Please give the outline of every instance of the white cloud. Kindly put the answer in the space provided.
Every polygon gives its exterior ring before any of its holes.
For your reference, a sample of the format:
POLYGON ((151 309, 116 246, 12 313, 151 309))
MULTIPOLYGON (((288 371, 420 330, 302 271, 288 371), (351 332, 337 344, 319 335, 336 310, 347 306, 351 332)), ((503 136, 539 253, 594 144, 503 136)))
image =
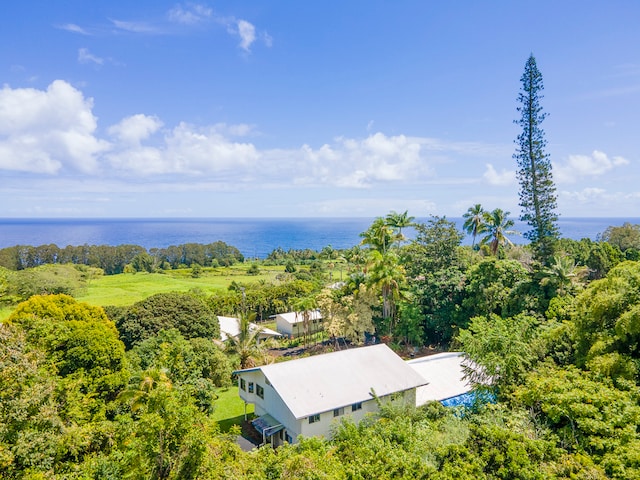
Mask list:
MULTIPOLYGON (((400 135, 390 136, 380 132, 361 138, 340 137, 317 148, 308 145, 287 149, 261 149, 246 139, 256 135, 252 125, 222 123, 206 126, 196 126, 184 123, 167 128, 159 117, 142 114, 132 115, 107 128, 108 140, 96 137, 97 121, 92 112, 93 101, 83 97, 82 93, 64 81, 56 81, 46 90, 3 88, 0 96, 0 169, 44 173, 63 173, 84 172, 87 178, 101 177, 129 181, 132 173, 142 178, 154 177, 154 184, 161 180, 177 183, 212 182, 219 187, 224 183, 238 187, 259 185, 263 188, 279 188, 297 185, 308 187, 336 187, 346 189, 364 189, 388 184, 402 189, 406 185, 455 185, 478 182, 478 178, 461 178, 453 173, 449 177, 435 176, 432 165, 443 164, 443 158, 457 158, 460 151, 464 157, 493 153, 494 147, 475 144, 445 143, 433 139, 400 135)), ((485 176, 495 183, 510 177, 508 172, 498 173, 489 165, 485 176)), ((447 166, 458 168, 450 159, 447 166)))
POLYGON ((262 39, 264 44, 269 48, 271 48, 273 45, 273 38, 266 32, 262 32, 262 39))
POLYGON ((515 171, 511 170, 503 169, 498 173, 492 164, 486 164, 486 170, 482 176, 489 185, 500 186, 509 186, 515 184, 516 180, 516 175, 515 171))
POLYGON ((185 25, 194 25, 207 20, 212 16, 213 10, 210 8, 200 4, 188 4, 186 7, 182 5, 178 4, 167 13, 169 20, 173 22, 185 25))
POLYGON ((256 148, 251 144, 232 142, 216 131, 215 127, 196 128, 185 123, 180 124, 165 135, 160 146, 155 147, 140 145, 139 141, 159 127, 158 121, 150 122, 150 117, 135 116, 139 118, 131 117, 109 130, 122 139, 123 134, 127 135, 126 125, 131 124, 138 128, 130 135, 128 145, 116 152, 109 154, 107 158, 113 167, 120 171, 130 171, 142 175, 156 175, 173 174, 207 176, 222 173, 240 177, 246 173, 246 169, 252 165, 259 159, 260 155, 256 148))
POLYGON ((325 145, 316 150, 306 145, 301 148, 298 154, 303 163, 307 168, 302 171, 294 171, 296 183, 325 184, 353 188, 367 188, 378 182, 416 180, 432 174, 422 149, 421 140, 400 135, 396 136, 386 136, 380 132, 362 139, 338 138, 333 146, 325 145))
POLYGON ((158 34, 163 31, 156 25, 151 24, 146 22, 136 21, 123 21, 119 20, 111 19, 112 24, 118 29, 124 31, 131 33, 146 34, 158 34))
POLYGON ((52 174, 64 168, 69 168, 86 173, 95 172, 98 168, 98 155, 108 148, 108 143, 95 137, 96 119, 92 112, 93 103, 91 99, 85 99, 82 93, 64 81, 56 80, 44 91, 33 89, 12 89, 6 85, 0 92, 0 168, 12 170, 52 174))
MULTIPOLYGON (((153 20, 122 20, 110 18, 110 33, 118 35, 124 32, 142 35, 170 35, 183 34, 195 28, 206 28, 212 25, 221 26, 226 29, 227 33, 239 39, 239 46, 245 53, 251 53, 252 46, 258 41, 270 48, 273 44, 273 38, 265 31, 258 31, 254 24, 244 19, 240 19, 232 15, 226 16, 216 14, 213 9, 203 4, 193 3, 179 4, 167 10, 164 18, 153 20)), ((93 33, 75 24, 70 23, 56 26, 56 28, 87 35, 93 33)), ((79 60, 83 63, 93 62, 98 63, 99 57, 92 56, 85 48, 79 55, 79 60)), ((104 28, 93 30, 102 32, 104 28)))
POLYGON ((586 155, 570 155, 565 164, 554 164, 553 168, 555 180, 559 183, 572 183, 581 178, 588 177, 595 177, 600 176, 619 166, 629 165, 629 161, 622 157, 617 156, 610 159, 605 153, 595 150, 590 156, 586 155))
POLYGON ((225 135, 238 137, 242 137, 247 136, 254 133, 254 126, 247 124, 237 124, 229 125, 225 123, 218 123, 213 125, 213 129, 220 134, 225 135))
POLYGON ((244 51, 250 52, 251 45, 252 45, 256 38, 255 28, 252 24, 247 21, 241 19, 237 21, 237 32, 240 37, 240 46, 244 51))
POLYGON ((68 31, 74 33, 76 33, 84 35, 89 35, 89 32, 77 25, 72 23, 67 23, 69 24, 59 25, 55 28, 57 28, 68 31))
POLYGON ((79 63, 87 64, 88 63, 94 63, 98 65, 103 65, 104 59, 94 55, 90 53, 87 48, 80 48, 78 52, 78 59, 79 63))
POLYGON ((561 194, 564 197, 573 201, 577 201, 583 203, 587 202, 591 202, 605 198, 608 195, 605 189, 594 187, 588 187, 578 191, 562 191, 561 194))
POLYGON ((141 141, 146 139, 164 125, 157 117, 138 114, 125 118, 115 125, 111 126, 108 130, 109 134, 115 137, 122 143, 133 145, 139 145, 141 141))

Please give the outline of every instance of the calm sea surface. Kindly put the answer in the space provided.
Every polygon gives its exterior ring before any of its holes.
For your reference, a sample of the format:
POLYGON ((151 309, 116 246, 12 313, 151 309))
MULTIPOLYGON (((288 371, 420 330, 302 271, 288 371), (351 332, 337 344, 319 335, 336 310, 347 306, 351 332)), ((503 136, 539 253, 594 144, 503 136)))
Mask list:
MULTIPOLYGON (((0 248, 17 245, 32 245, 55 244, 61 247, 69 245, 110 245, 133 244, 149 248, 192 243, 208 244, 219 240, 236 247, 247 257, 264 257, 279 246, 285 250, 310 248, 317 251, 330 244, 335 249, 349 248, 359 243, 359 235, 372 224, 373 218, 241 219, 169 219, 0 219, 0 248)), ((559 224, 562 236, 574 239, 589 238, 593 240, 609 226, 618 226, 626 222, 640 224, 640 218, 561 218, 559 224)), ((529 230, 526 225, 517 222, 515 229, 522 232, 529 230)), ((524 243, 524 238, 515 235, 510 237, 516 243, 524 243)), ((463 221, 457 218, 450 218, 461 228, 463 221)), ((411 238, 413 232, 409 228, 405 233, 411 238)), ((471 237, 466 237, 465 243, 471 244, 471 237)))

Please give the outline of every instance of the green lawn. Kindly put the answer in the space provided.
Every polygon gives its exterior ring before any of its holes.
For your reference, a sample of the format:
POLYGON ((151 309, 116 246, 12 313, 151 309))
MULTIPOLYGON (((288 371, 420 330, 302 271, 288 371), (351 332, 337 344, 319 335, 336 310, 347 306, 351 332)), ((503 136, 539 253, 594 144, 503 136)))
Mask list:
MULTIPOLYGON (((238 389, 235 385, 226 389, 221 389, 217 392, 218 398, 215 403, 215 409, 212 416, 218 423, 222 432, 228 432, 231 426, 236 425, 240 425, 244 417, 245 412, 244 407, 244 401, 238 396, 238 389)), ((254 413, 254 406, 251 404, 247 404, 247 414, 250 415, 254 413)))
POLYGON ((209 294, 218 291, 226 290, 232 281, 247 283, 272 279, 283 270, 278 267, 270 267, 269 270, 261 269, 261 274, 252 276, 245 274, 248 266, 242 265, 226 268, 204 269, 200 277, 192 278, 190 269, 168 271, 164 273, 125 273, 116 275, 100 276, 89 281, 88 286, 84 292, 76 297, 79 301, 101 306, 112 305, 130 305, 154 294, 177 291, 183 292, 198 288, 209 294))
POLYGON ((9 307, 0 307, 0 322, 4 321, 13 311, 16 308, 13 306, 9 307))

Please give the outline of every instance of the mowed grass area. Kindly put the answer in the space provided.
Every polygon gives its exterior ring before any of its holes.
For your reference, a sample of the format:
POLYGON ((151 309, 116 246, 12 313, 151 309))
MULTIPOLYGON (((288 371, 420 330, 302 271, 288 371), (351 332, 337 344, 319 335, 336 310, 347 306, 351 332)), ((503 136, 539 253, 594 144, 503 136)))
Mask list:
POLYGON ((0 322, 4 321, 11 314, 15 308, 15 306, 11 306, 9 307, 0 307, 0 322))
POLYGON ((99 306, 114 305, 122 306, 129 305, 158 293, 175 292, 183 292, 198 289, 208 294, 226 290, 233 281, 240 283, 251 283, 263 280, 273 280, 278 274, 283 272, 284 267, 277 267, 261 268, 260 275, 247 275, 248 264, 230 267, 203 269, 199 277, 195 278, 191 275, 191 269, 173 270, 162 273, 127 273, 97 277, 89 281, 86 290, 75 298, 80 301, 99 306))
MULTIPOLYGON (((221 389, 216 392, 218 398, 215 402, 215 408, 212 416, 219 424, 221 432, 226 433, 234 425, 240 425, 244 419, 245 409, 244 402, 240 397, 238 393, 238 387, 235 385, 225 389, 221 389)), ((252 415, 254 412, 254 406, 251 404, 247 404, 247 415, 252 415)))

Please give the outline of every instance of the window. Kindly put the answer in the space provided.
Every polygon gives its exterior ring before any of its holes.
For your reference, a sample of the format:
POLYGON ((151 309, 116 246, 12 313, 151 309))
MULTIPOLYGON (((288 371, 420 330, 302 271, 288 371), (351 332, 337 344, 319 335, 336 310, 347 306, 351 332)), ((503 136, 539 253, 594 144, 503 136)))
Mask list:
POLYGON ((344 415, 344 407, 339 407, 341 408, 334 409, 333 412, 333 416, 336 417, 343 415, 344 415))
POLYGON ((246 391, 246 382, 245 380, 241 378, 240 381, 240 387, 241 389, 246 391))
POLYGON ((263 387, 259 384, 256 384, 256 393, 260 398, 264 399, 264 391, 263 387))
POLYGON ((286 436, 286 441, 291 444, 292 442, 293 444, 293 440, 291 436, 287 433, 286 436))
POLYGON ((253 382, 249 382, 248 387, 248 391, 249 393, 253 393, 254 391, 254 384, 253 382))
POLYGON ((320 414, 316 414, 309 416, 309 424, 315 423, 320 421, 320 414))
POLYGON ((353 404, 351 410, 352 408, 352 412, 363 409, 362 408, 362 402, 358 402, 358 403, 353 404))

